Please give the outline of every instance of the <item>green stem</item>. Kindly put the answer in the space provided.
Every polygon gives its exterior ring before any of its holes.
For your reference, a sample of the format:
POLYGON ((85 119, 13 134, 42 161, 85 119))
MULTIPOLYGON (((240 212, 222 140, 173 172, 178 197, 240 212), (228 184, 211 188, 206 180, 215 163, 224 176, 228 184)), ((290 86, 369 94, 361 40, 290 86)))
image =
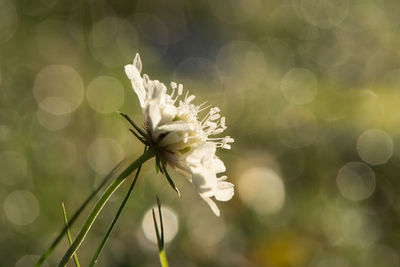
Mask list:
MULTIPOLYGON (((74 214, 71 218, 69 222, 69 227, 71 227, 82 212, 86 207, 93 197, 97 195, 97 194, 113 175, 116 170, 121 164, 121 161, 117 166, 113 168, 110 172, 104 179, 100 185, 88 196, 79 208, 74 214)), ((61 240, 63 236, 67 233, 67 227, 64 226, 64 227, 60 232, 53 242, 48 248, 42 255, 35 265, 35 267, 40 267, 52 252, 61 240)))
MULTIPOLYGON (((67 227, 67 234, 69 245, 72 245, 72 240, 71 235, 69 229, 67 217, 65 207, 63 201, 62 203, 62 207, 64 219, 65 226, 67 227)), ((76 267, 80 267, 79 261, 78 260, 77 255, 75 252, 73 255, 76 267)))
POLYGON ((151 158, 155 155, 155 149, 149 149, 144 153, 126 169, 122 172, 106 190, 96 204, 89 215, 85 223, 73 243, 67 251, 57 266, 61 267, 65 266, 74 253, 79 247, 83 241, 86 235, 90 229, 94 221, 108 200, 111 196, 116 190, 125 180, 125 178, 146 161, 151 158))
POLYGON ((163 250, 159 251, 159 256, 161 267, 167 267, 169 266, 168 263, 165 252, 164 248, 163 250))
POLYGON ((141 166, 139 166, 137 170, 136 174, 126 195, 117 212, 107 232, 102 241, 99 245, 90 263, 90 267, 94 266, 97 261, 97 259, 105 245, 121 213, 124 208, 127 201, 135 185, 138 178, 140 172, 141 166))

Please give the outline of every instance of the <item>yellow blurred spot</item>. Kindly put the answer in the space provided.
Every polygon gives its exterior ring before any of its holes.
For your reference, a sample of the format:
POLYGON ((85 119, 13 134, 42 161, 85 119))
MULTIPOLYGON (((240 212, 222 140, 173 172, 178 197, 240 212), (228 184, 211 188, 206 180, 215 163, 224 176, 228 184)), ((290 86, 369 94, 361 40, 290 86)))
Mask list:
POLYGON ((251 254, 251 257, 255 265, 255 266, 276 267, 299 266, 306 266, 312 257, 319 245, 315 240, 310 239, 288 230, 283 230, 279 231, 275 231, 273 235, 265 235, 261 236, 258 246, 251 254))
POLYGON ((264 167, 253 167, 242 173, 238 184, 237 189, 242 200, 248 207, 261 214, 273 214, 279 212, 283 207, 285 200, 285 188, 282 179, 271 169, 264 167))

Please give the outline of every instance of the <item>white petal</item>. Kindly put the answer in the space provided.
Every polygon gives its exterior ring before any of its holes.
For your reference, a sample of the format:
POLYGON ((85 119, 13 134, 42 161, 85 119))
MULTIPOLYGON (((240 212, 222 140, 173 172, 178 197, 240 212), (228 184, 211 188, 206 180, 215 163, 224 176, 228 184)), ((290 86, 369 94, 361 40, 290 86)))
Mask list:
POLYGON ((222 148, 230 150, 231 149, 231 145, 227 144, 223 144, 222 147, 222 148))
POLYGON ((152 130, 154 131, 158 125, 161 120, 161 113, 159 105, 155 102, 152 102, 148 104, 148 108, 147 113, 149 116, 149 117, 151 124, 152 130))
POLYGON ((194 127, 190 124, 185 122, 177 121, 176 122, 172 122, 167 124, 162 125, 159 127, 157 128, 160 130, 169 132, 178 131, 187 131, 192 129, 194 127))
POLYGON ((162 121, 165 122, 172 121, 175 116, 176 116, 177 110, 175 106, 173 105, 167 104, 162 110, 163 116, 162 121))
POLYGON ((211 193, 210 197, 211 195, 212 197, 212 187, 213 189, 212 181, 210 180, 208 175, 203 173, 194 173, 192 176, 192 182, 197 192, 201 194, 210 193, 211 193))
POLYGON ((161 82, 157 80, 155 80, 154 83, 155 85, 153 94, 153 98, 158 99, 159 99, 159 103, 165 103, 166 91, 167 90, 165 85, 161 82))
POLYGON ((227 178, 227 176, 222 176, 218 178, 218 181, 225 181, 227 178))
POLYGON ((137 67, 133 65, 126 65, 125 67, 125 71, 128 77, 131 81, 134 92, 137 94, 140 104, 142 108, 142 110, 145 106, 146 93, 147 93, 143 84, 143 80, 137 67))
POLYGON ((133 61, 133 65, 136 67, 140 74, 142 70, 142 63, 139 53, 136 53, 136 55, 133 61))
POLYGON ((212 168, 214 172, 215 170, 215 173, 221 173, 226 171, 226 169, 224 163, 218 158, 214 158, 212 161, 212 168))
POLYGON ((210 207, 215 214, 216 216, 220 216, 220 211, 218 207, 215 203, 214 201, 207 197, 202 197, 203 199, 210 207))
POLYGON ((183 138, 175 132, 170 132, 162 139, 159 145, 162 147, 164 147, 178 142, 183 138))
POLYGON ((207 142, 193 149, 189 155, 187 157, 187 162, 191 164, 201 164, 201 162, 205 157, 210 158, 214 155, 216 151, 216 147, 215 143, 209 142, 207 142))
POLYGON ((216 190, 215 195, 216 200, 221 201, 228 201, 233 197, 234 193, 234 186, 232 183, 226 182, 219 182, 216 190))
POLYGON ((210 118, 211 121, 216 120, 220 118, 220 114, 218 112, 217 114, 211 115, 210 118))

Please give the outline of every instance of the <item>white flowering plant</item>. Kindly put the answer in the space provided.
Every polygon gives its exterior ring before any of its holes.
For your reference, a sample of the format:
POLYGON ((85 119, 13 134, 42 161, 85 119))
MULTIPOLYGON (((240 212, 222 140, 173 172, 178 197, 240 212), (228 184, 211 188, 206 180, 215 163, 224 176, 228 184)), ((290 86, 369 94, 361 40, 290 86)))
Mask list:
POLYGON ((142 63, 138 53, 132 64, 125 66, 125 72, 131 81, 133 89, 138 97, 144 118, 144 131, 138 127, 125 115, 137 131, 136 136, 147 146, 156 150, 156 160, 157 166, 166 177, 174 189, 178 192, 167 171, 166 164, 183 172, 193 184, 200 195, 209 205, 215 214, 219 216, 220 212, 212 197, 219 201, 227 201, 231 199, 234 193, 233 184, 225 181, 227 176, 218 177, 218 174, 225 172, 225 164, 215 155, 217 147, 231 149, 230 143, 235 141, 228 136, 220 138, 211 138, 210 136, 220 134, 226 129, 225 118, 220 116, 218 107, 211 108, 206 106, 206 102, 200 105, 191 104, 196 97, 187 91, 183 98, 183 85, 171 81, 171 89, 169 94, 166 85, 157 80, 152 80, 145 74, 141 77, 142 63), (208 110, 203 119, 199 120, 199 113, 208 110))
MULTIPOLYGON (((77 236, 61 260, 58 266, 65 266, 73 255, 76 259, 75 254, 98 215, 111 196, 132 172, 136 170, 136 175, 115 217, 92 259, 90 266, 94 265, 123 209, 139 175, 142 164, 151 158, 155 157, 156 169, 164 175, 174 190, 179 194, 179 192, 167 170, 168 166, 182 173, 192 184, 201 197, 210 207, 216 216, 220 216, 220 210, 214 201, 228 201, 234 196, 234 185, 226 181, 227 176, 221 175, 226 169, 224 164, 216 155, 217 148, 230 149, 234 139, 228 136, 220 137, 211 137, 223 133, 226 128, 225 117, 221 117, 219 108, 207 106, 205 102, 199 105, 192 104, 196 96, 183 92, 183 85, 171 81, 169 89, 164 83, 157 80, 151 80, 149 76, 142 73, 142 62, 140 57, 137 53, 132 64, 125 65, 125 71, 132 84, 133 89, 137 96, 143 113, 144 122, 142 127, 138 126, 127 114, 120 113, 133 126, 130 130, 145 147, 144 152, 139 158, 132 163, 109 185, 95 205, 77 236)), ((94 195, 93 193, 76 213, 47 251, 43 255, 35 266, 40 266, 65 234, 76 218, 94 195)), ((104 185, 110 174, 101 185, 104 185)), ((97 194, 101 186, 95 190, 97 194)))

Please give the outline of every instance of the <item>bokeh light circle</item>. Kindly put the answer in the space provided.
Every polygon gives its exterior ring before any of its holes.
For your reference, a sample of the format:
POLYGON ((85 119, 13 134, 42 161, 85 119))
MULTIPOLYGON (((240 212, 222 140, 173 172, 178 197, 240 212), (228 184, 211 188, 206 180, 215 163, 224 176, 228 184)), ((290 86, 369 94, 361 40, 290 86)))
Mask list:
POLYGON ((87 99, 90 106, 96 111, 100 113, 109 113, 117 111, 122 105, 124 101, 124 89, 121 83, 116 79, 112 77, 108 76, 98 76, 90 82, 87 88, 87 99))
POLYGON ((56 115, 61 115, 75 111, 81 103, 84 97, 84 83, 79 73, 71 67, 64 65, 49 65, 39 72, 36 77, 33 90, 35 98, 41 108, 50 113, 56 115))
POLYGON ((317 92, 317 85, 318 87, 316 76, 310 71, 306 69, 300 68, 294 68, 286 73, 282 79, 280 87, 283 94, 286 99, 290 102, 296 104, 306 104, 312 102, 317 92))
POLYGON ((14 185, 20 182, 25 179, 28 174, 28 167, 27 162, 25 158, 21 153, 13 151, 4 151, 0 153, 0 183, 7 185, 14 185))
POLYGON ((375 174, 371 168, 365 164, 361 162, 350 162, 341 167, 337 175, 336 183, 340 193, 345 197, 351 200, 355 201, 359 201, 368 198, 374 192, 376 184, 375 181, 375 174))
POLYGON ((252 167, 241 174, 237 189, 242 200, 248 207, 260 214, 273 214, 279 212, 282 208, 285 202, 285 189, 284 184, 280 176, 271 169, 264 167, 252 167))
POLYGON ((4 201, 3 207, 7 219, 12 223, 16 225, 26 225, 31 223, 38 217, 39 213, 39 203, 37 199, 31 192, 27 191, 14 191, 8 195, 4 201))
POLYGON ((385 132, 381 130, 377 129, 371 129, 362 133, 359 137, 357 143, 357 150, 359 155, 362 160, 372 165, 380 165, 385 163, 392 157, 394 148, 393 141, 391 137, 385 132))
POLYGON ((37 118, 40 124, 45 128, 51 131, 56 131, 60 130, 64 128, 69 124, 71 120, 71 116, 70 113, 68 113, 60 115, 55 115, 44 110, 39 107, 36 113, 37 118))
POLYGON ((115 165, 123 159, 124 153, 119 143, 117 143, 114 139, 108 138, 98 138, 91 143, 88 149, 87 156, 88 161, 92 169, 98 173, 104 175, 110 172, 115 165))
POLYGON ((349 0, 337 0, 333 1, 327 0, 302 0, 300 6, 301 4, 301 11, 306 21, 311 24, 318 27, 323 28, 330 28, 336 26, 342 22, 347 16, 349 11, 349 0))
POLYGON ((375 221, 362 210, 360 209, 339 209, 336 207, 327 209, 321 214, 322 226, 323 231, 331 245, 339 246, 342 245, 350 245, 360 247, 369 247, 380 237, 380 228, 376 225, 375 221))
POLYGON ((127 21, 123 19, 115 17, 106 17, 96 22, 89 35, 89 47, 92 54, 95 59, 102 64, 109 67, 119 67, 125 64, 129 61, 132 60, 138 48, 138 38, 136 29, 127 21))
POLYGON ((327 72, 328 74, 332 71, 339 68, 345 64, 349 58, 353 55, 355 47, 354 44, 354 33, 348 29, 343 29, 339 28, 334 30, 327 34, 323 40, 305 45, 303 50, 302 57, 307 61, 316 62, 320 66, 320 70, 327 72), (316 52, 319 56, 315 57, 316 52))
MULTIPOLYGON (((177 214, 171 208, 162 206, 161 208, 162 214, 163 223, 164 231, 164 242, 167 243, 172 241, 178 232, 179 227, 177 214)), ((157 240, 153 220, 152 211, 150 208, 145 214, 142 221, 142 230, 147 240, 151 241, 153 243, 157 244, 157 240)), ((157 222, 159 222, 158 207, 153 207, 156 215, 157 222)))
POLYGON ((22 127, 22 120, 19 114, 13 109, 0 109, 0 142, 10 141, 11 140, 17 137, 22 127))

